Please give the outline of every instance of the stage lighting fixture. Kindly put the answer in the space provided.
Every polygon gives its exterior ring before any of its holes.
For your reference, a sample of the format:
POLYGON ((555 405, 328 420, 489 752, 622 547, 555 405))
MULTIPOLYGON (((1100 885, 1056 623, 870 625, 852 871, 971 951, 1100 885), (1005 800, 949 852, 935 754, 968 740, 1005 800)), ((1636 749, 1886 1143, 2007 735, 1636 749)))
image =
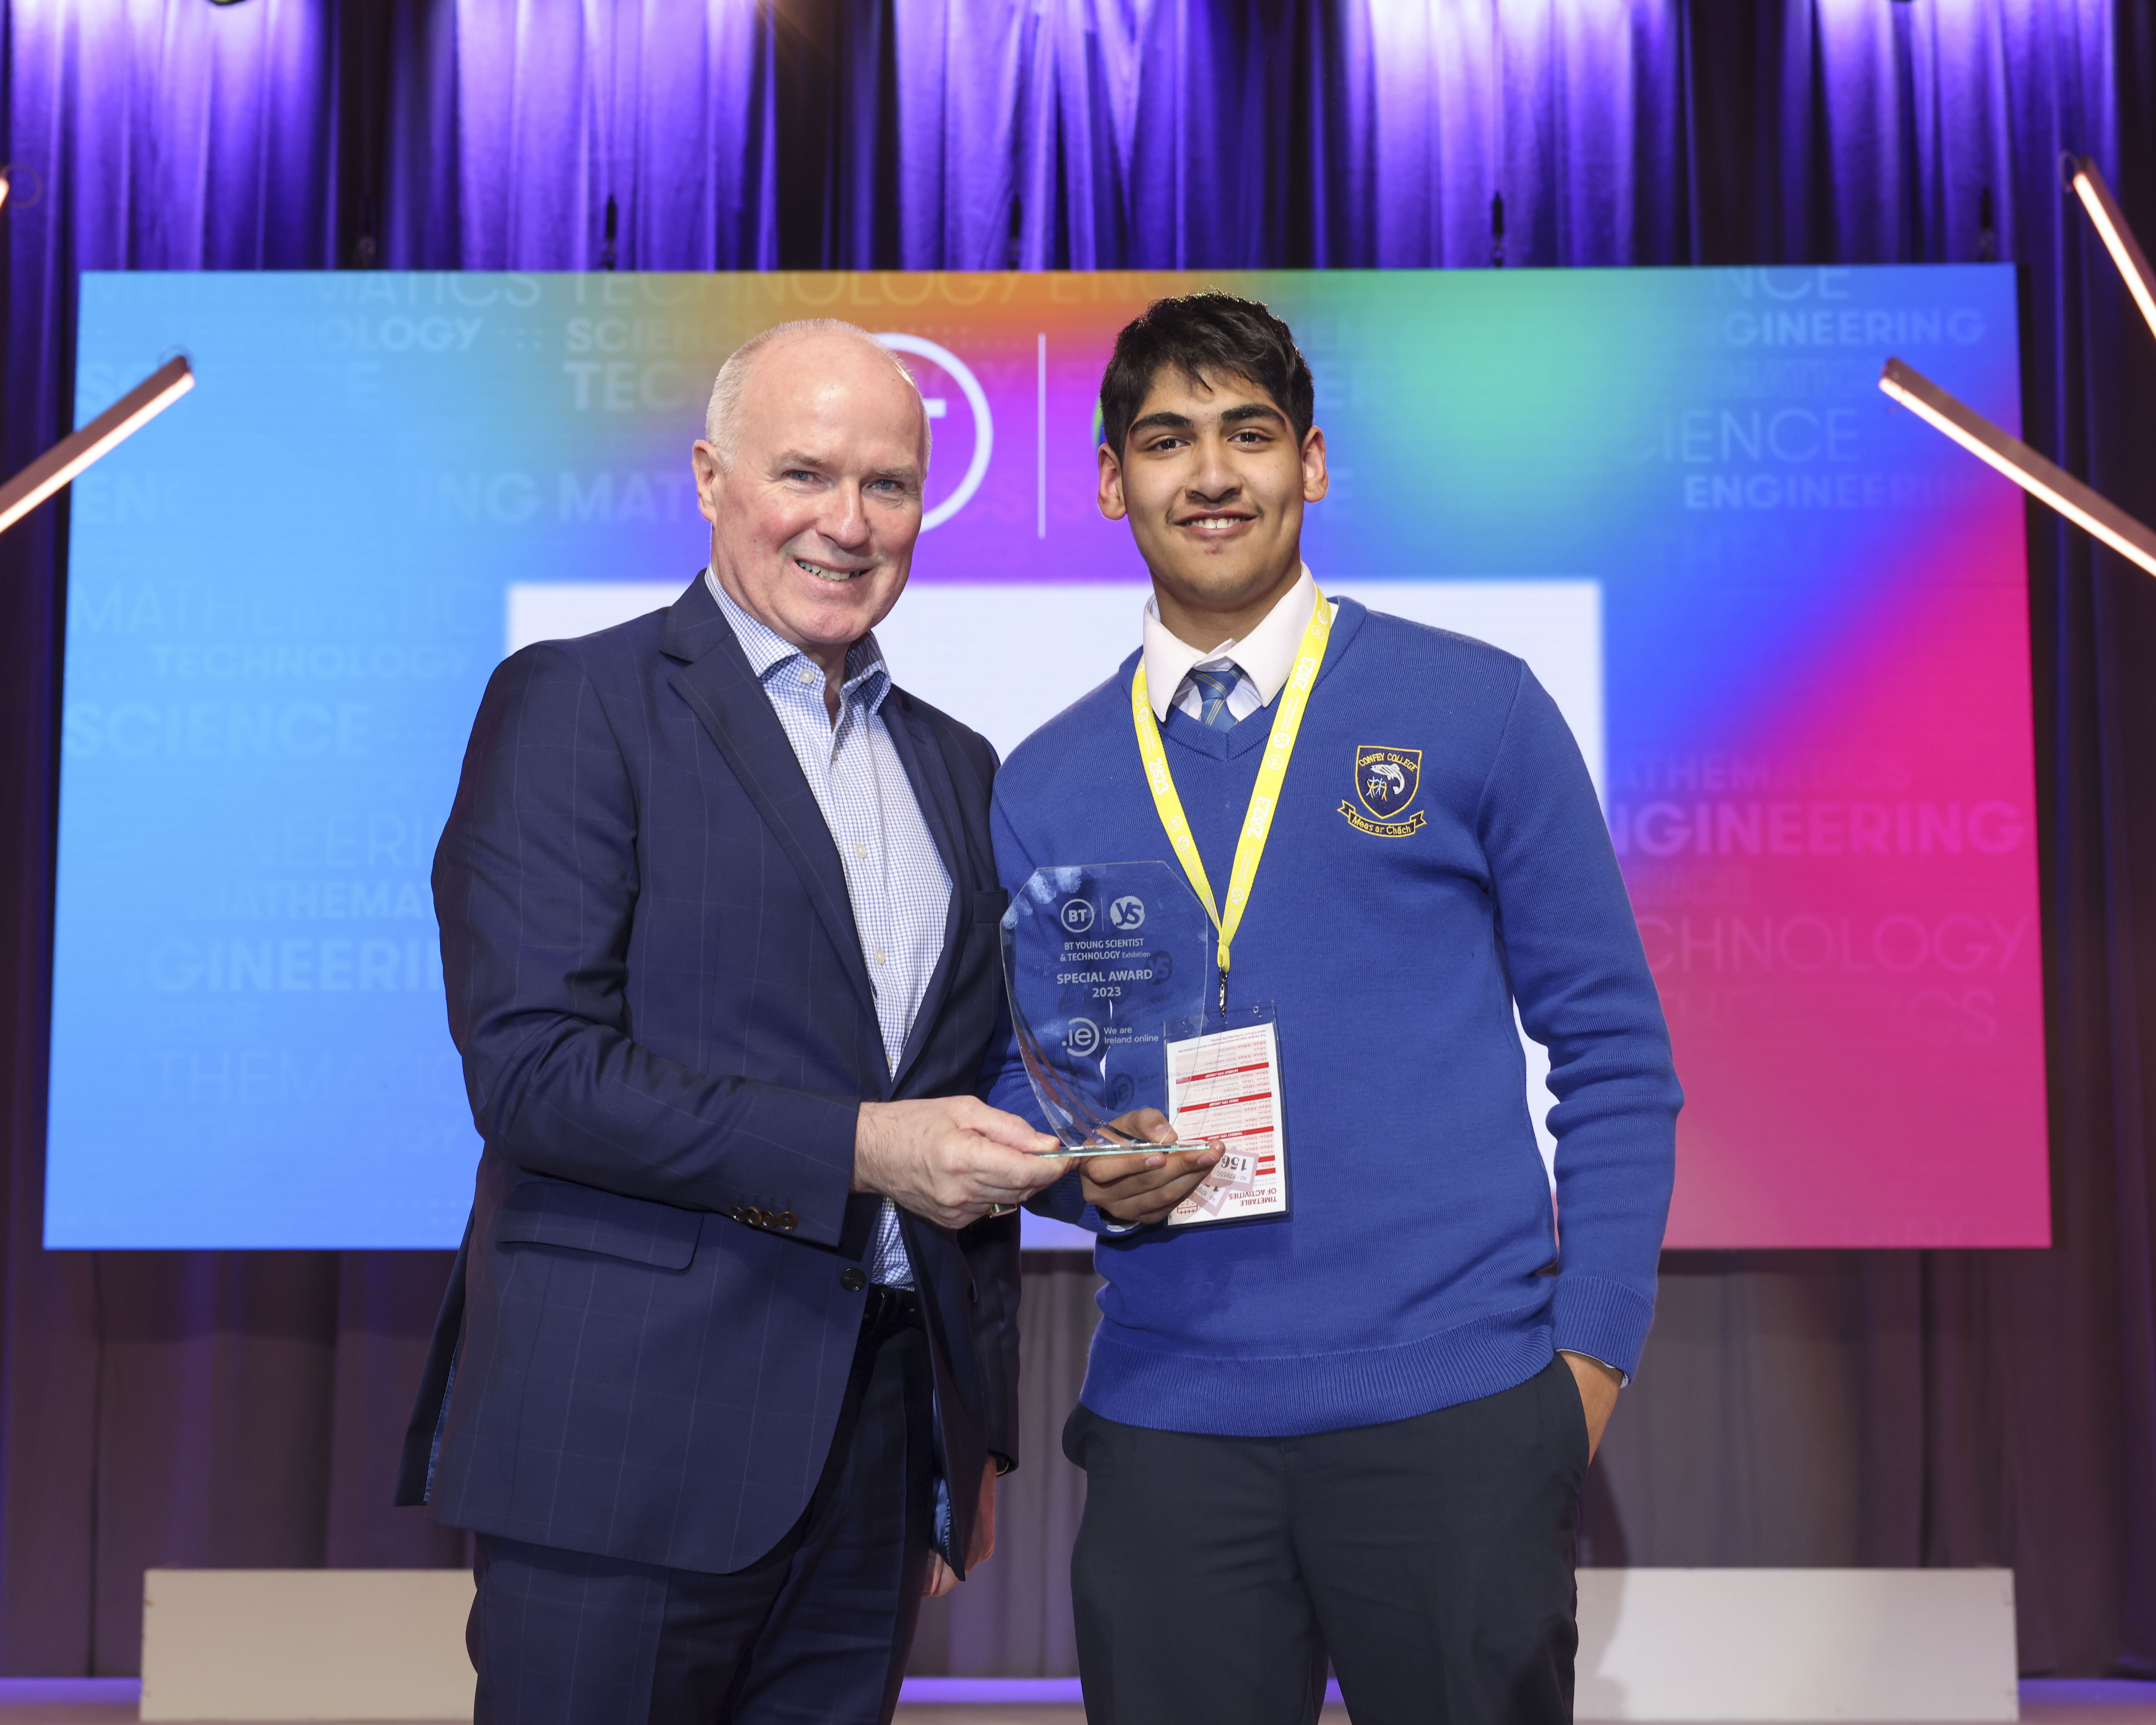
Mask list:
POLYGON ((0 167, 0 208, 4 208, 10 187, 10 170, 4 167, 0 167))
POLYGON ((2150 267, 2098 168, 2092 160, 2085 157, 2073 160, 2071 186, 2082 202, 2153 332, 2156 332, 2156 278, 2152 278, 2150 267))
POLYGON ((1880 384, 1886 393, 2042 501, 2151 573, 2156 575, 2156 532, 2107 501, 2097 493, 1900 361, 1888 361, 1880 384))
MULTIPOLYGON (((1890 357, 1879 380, 1883 392, 2061 515, 2151 574, 2156 576, 2156 532, 1902 362, 1890 357)), ((2071 189, 2078 196, 2152 331, 2156 333, 2156 286, 2146 258, 2096 164, 2087 157, 2066 157, 2071 189)))
POLYGON ((193 387, 194 378, 188 360, 183 356, 172 359, 85 427, 65 438, 0 487, 0 533, 7 530, 193 387))

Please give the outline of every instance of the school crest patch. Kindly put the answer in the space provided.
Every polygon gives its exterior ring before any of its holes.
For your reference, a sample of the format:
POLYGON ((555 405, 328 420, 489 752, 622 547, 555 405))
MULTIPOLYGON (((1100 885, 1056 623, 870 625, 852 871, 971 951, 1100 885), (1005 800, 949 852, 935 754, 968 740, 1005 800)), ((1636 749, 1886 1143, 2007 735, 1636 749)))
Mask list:
POLYGON ((1422 750, 1363 745, 1356 750, 1354 763, 1355 798, 1341 802, 1338 812, 1359 830, 1378 836, 1405 837, 1426 825, 1426 814, 1412 808, 1419 794, 1422 750))

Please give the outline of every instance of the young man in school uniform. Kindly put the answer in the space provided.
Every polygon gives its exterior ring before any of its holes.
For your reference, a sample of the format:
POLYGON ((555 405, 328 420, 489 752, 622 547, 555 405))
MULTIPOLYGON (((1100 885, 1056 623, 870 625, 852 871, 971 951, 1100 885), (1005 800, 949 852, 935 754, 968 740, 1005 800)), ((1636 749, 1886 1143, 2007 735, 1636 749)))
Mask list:
MULTIPOLYGON (((1275 1201, 1209 1205, 1206 1185, 1228 1178, 1212 1151, 1170 1151, 1086 1162, 1032 1204, 1098 1233, 1102 1316, 1065 1448, 1089 1478, 1072 1576, 1086 1702, 1092 1725, 1299 1725, 1317 1717, 1329 1657, 1356 1718, 1524 1725, 1570 1717, 1574 1647, 1574 1536, 1578 1487, 1651 1322, 1680 1100, 1665 1023, 1587 768, 1555 705, 1519 658, 1322 592, 1299 546, 1304 510, 1327 495, 1327 452, 1308 369, 1286 326, 1257 303, 1205 293, 1158 302, 1122 331, 1103 382, 1099 506, 1129 526, 1153 582, 1139 645, 1103 684, 1020 746, 997 779, 991 818, 1002 884, 1014 893, 1039 866, 1152 857, 1178 865, 1214 917, 1229 1010, 1272 1002, 1275 1201), (1528 1111, 1514 1011, 1548 1052, 1557 1149, 1554 1205, 1528 1111)), ((1012 1064, 990 1088, 993 1101, 1030 1114, 1023 1070, 1012 1064)))

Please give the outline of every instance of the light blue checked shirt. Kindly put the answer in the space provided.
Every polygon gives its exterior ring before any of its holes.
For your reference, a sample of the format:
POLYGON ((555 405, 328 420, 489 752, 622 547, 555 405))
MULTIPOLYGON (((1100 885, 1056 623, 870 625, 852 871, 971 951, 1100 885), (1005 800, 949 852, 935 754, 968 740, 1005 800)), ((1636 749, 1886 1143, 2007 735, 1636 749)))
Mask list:
MULTIPOLYGON (((875 993, 880 1029, 889 1067, 895 1072, 944 942, 952 886, 880 711, 892 682, 873 634, 850 649, 836 723, 825 708, 825 673, 804 655, 735 602, 707 567, 706 586, 731 624, 798 757, 840 856, 861 949, 875 993)), ((866 1267, 873 1282, 908 1288, 914 1283, 893 1203, 884 1199, 866 1267)))

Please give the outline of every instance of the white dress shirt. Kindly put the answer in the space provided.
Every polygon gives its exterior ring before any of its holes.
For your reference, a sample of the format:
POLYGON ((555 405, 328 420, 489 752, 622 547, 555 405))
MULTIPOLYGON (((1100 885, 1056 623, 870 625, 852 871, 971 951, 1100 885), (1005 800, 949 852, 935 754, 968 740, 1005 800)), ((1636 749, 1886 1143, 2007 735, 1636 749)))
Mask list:
MULTIPOLYGON (((828 826, 843 866, 858 936, 871 984, 888 1067, 895 1073, 945 941, 952 886, 880 711, 892 682, 873 634, 849 649, 836 721, 826 708, 826 674, 814 662, 735 602, 707 567, 706 585, 732 626, 793 748, 828 826)), ((911 1276, 892 1202, 884 1199, 867 1267, 872 1281, 911 1286, 911 1276)))
MULTIPOLYGON (((1205 695, 1190 675, 1194 670, 1219 671, 1232 665, 1243 674, 1229 696, 1228 711, 1237 722, 1273 702, 1291 673, 1317 588, 1312 574, 1304 563, 1298 580, 1245 638, 1224 641, 1209 652, 1194 648, 1174 635, 1159 619, 1157 600, 1149 595, 1143 611, 1143 664, 1156 721, 1163 723, 1171 706, 1199 719, 1205 695)), ((1337 615, 1337 605, 1328 601, 1328 614, 1337 615)))

